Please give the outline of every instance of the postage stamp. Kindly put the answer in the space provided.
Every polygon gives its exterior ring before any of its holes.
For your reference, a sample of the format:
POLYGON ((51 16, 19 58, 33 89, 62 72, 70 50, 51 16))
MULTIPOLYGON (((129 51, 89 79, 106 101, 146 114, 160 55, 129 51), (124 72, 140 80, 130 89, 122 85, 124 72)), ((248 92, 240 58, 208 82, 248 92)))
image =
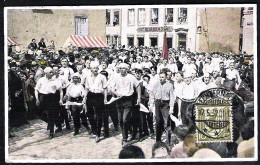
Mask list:
POLYGON ((204 92, 197 100, 195 106, 196 120, 196 125, 197 141, 198 143, 217 142, 233 142, 232 129, 233 125, 232 106, 232 97, 231 99, 232 94, 228 91, 223 89, 211 89, 204 92))

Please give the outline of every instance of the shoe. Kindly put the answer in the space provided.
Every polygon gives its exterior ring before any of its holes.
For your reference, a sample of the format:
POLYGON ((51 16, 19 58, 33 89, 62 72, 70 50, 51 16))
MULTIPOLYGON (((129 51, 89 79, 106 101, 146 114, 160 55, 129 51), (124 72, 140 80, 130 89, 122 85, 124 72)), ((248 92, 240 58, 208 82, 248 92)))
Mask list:
POLYGON ((91 129, 88 128, 87 130, 88 134, 89 135, 93 134, 92 133, 91 129))
POLYGON ((100 142, 100 137, 96 136, 96 140, 95 138, 97 144, 98 143, 100 142))
POLYGON ((154 135, 155 137, 154 133, 150 133, 150 138, 153 139, 154 139, 154 135))
POLYGON ((140 142, 146 139, 147 136, 145 135, 140 135, 138 141, 140 142))
POLYGON ((66 125, 66 129, 69 130, 71 130, 71 126, 70 125, 66 125))
POLYGON ((75 136, 79 134, 79 130, 75 130, 74 134, 73 135, 75 136))
POLYGON ((122 142, 122 146, 123 148, 127 146, 128 145, 127 140, 123 140, 122 142))
POLYGON ((49 138, 50 139, 54 138, 54 134, 52 133, 50 133, 49 138))
POLYGON ((137 138, 134 136, 133 136, 129 139, 129 141, 133 141, 137 138))
POLYGON ((61 132, 62 130, 62 128, 57 128, 55 131, 55 133, 61 132))
POLYGON ((105 134, 104 137, 105 138, 109 138, 109 134, 105 134))

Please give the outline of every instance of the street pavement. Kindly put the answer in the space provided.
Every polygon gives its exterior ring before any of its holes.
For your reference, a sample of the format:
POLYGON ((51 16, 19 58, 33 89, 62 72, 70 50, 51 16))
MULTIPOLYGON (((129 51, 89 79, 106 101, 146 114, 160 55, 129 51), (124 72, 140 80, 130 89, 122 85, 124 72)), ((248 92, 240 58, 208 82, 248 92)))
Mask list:
MULTIPOLYGON (((79 135, 75 136, 73 135, 74 131, 72 126, 72 130, 66 130, 64 126, 62 132, 56 133, 53 139, 48 139, 49 131, 46 130, 47 126, 46 123, 39 119, 29 121, 29 124, 23 125, 18 128, 16 128, 12 131, 16 137, 9 138, 9 160, 33 160, 56 159, 118 159, 118 156, 122 148, 121 142, 122 138, 121 132, 115 132, 112 130, 109 138, 103 139, 98 143, 95 142, 95 138, 91 135, 88 135, 87 131, 83 126, 81 129, 79 135)), ((145 158, 151 158, 152 154, 152 147, 155 142, 155 139, 148 138, 143 141, 134 143, 133 145, 139 146, 145 154, 145 158)), ((113 126, 109 126, 113 128, 113 126)))

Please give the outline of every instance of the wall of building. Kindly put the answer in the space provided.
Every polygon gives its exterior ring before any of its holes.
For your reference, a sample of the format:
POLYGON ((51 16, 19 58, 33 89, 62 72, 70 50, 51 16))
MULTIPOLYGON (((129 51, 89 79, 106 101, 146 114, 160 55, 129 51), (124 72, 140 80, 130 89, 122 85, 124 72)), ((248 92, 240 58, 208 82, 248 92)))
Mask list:
POLYGON ((75 10, 77 9, 71 10, 52 10, 53 14, 35 13, 31 10, 15 10, 11 9, 13 10, 8 10, 8 14, 7 17, 8 21, 7 25, 8 29, 8 37, 13 37, 15 41, 21 44, 21 49, 26 48, 31 41, 35 37, 37 44, 42 36, 43 38, 44 36, 46 45, 49 45, 51 40, 55 41, 56 48, 59 49, 65 42, 69 35, 75 35, 75 16, 87 17, 89 26, 88 25, 89 36, 101 37, 105 42, 106 36, 105 31, 106 27, 105 10, 75 10))
POLYGON ((229 52, 230 50, 236 53, 240 52, 239 51, 239 42, 240 34, 242 33, 242 29, 240 25, 241 21, 241 8, 207 8, 205 11, 205 8, 199 8, 200 22, 200 24, 202 28, 202 32, 199 37, 199 51, 201 52, 205 52, 209 51, 212 52, 216 51, 223 52, 229 52))
POLYGON ((243 53, 245 50, 247 54, 254 54, 254 27, 253 10, 249 11, 247 7, 244 11, 243 22, 243 44, 242 49, 243 53))
POLYGON ((137 46, 138 44, 137 38, 140 37, 144 37, 144 45, 147 46, 151 46, 150 41, 150 37, 153 36, 157 36, 158 43, 158 47, 163 47, 163 42, 164 32, 137 32, 138 27, 158 27, 169 26, 173 28, 173 32, 167 32, 167 38, 172 38, 172 47, 176 49, 178 46, 178 33, 186 33, 187 35, 187 48, 188 48, 192 51, 193 51, 197 50, 196 46, 197 34, 196 36, 197 24, 197 19, 196 15, 197 11, 196 8, 188 8, 188 19, 186 24, 179 24, 178 21, 179 8, 174 8, 174 6, 173 5, 174 11, 173 9, 174 13, 173 15, 174 19, 173 23, 169 24, 165 23, 165 8, 159 8, 158 15, 159 16, 158 23, 157 25, 152 25, 151 22, 151 8, 146 8, 145 11, 145 25, 142 26, 138 25, 138 8, 135 8, 135 14, 134 25, 128 25, 128 9, 124 8, 123 10, 122 8, 122 18, 121 39, 121 44, 124 45, 128 46, 127 36, 128 37, 134 37, 134 45, 137 46), (189 30, 187 32, 181 31, 176 32, 175 30, 178 29, 182 29, 180 28, 187 29, 189 30))

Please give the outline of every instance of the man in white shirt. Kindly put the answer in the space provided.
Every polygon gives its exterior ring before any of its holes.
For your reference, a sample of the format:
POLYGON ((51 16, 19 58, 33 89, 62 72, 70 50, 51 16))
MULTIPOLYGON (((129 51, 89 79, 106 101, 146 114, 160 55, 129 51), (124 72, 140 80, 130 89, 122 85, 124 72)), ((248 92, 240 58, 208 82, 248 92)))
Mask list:
MULTIPOLYGON (((117 81, 114 82, 114 86, 112 90, 112 91, 116 96, 121 98, 117 101, 118 109, 118 114, 119 118, 120 126, 122 130, 123 139, 122 142, 123 148, 127 143, 128 134, 130 123, 131 112, 132 102, 132 96, 134 92, 134 86, 137 90, 137 104, 138 106, 141 101, 141 91, 138 80, 132 75, 127 73, 127 69, 129 69, 129 65, 125 63, 121 63, 119 67, 120 69, 120 76, 117 77, 117 81)), ((105 92, 105 104, 107 101, 107 97, 105 92)))
MULTIPOLYGON (((53 69, 54 73, 54 77, 52 78, 56 78, 62 85, 63 94, 67 93, 66 92, 66 89, 70 83, 67 78, 64 77, 66 76, 61 75, 60 72, 59 68, 56 66, 54 66, 53 69)), ((68 113, 67 110, 64 105, 61 105, 60 110, 61 123, 63 124, 65 120, 66 128, 68 130, 70 130, 71 129, 68 117, 68 113)), ((56 130, 56 132, 62 131, 60 130, 56 130)))
MULTIPOLYGON (((82 104, 80 105, 71 105, 71 110, 75 129, 74 136, 78 134, 79 134, 80 124, 80 120, 81 116, 80 114, 83 109, 83 106, 85 98, 83 97, 87 97, 85 95, 85 90, 83 86, 81 85, 80 81, 80 77, 79 73, 75 73, 72 77, 72 81, 73 81, 68 87, 66 93, 64 97, 64 99, 69 101, 73 103, 82 104)), ((86 118, 82 118, 82 123, 89 131, 89 128, 86 121, 86 118)))
POLYGON ((98 69, 99 63, 95 62, 91 62, 90 66, 92 72, 91 76, 87 77, 86 80, 85 86, 87 99, 86 106, 87 104, 87 115, 89 119, 91 125, 92 133, 97 135, 96 136, 96 141, 97 143, 101 140, 100 139, 102 124, 102 119, 104 111, 104 94, 106 90, 106 86, 107 82, 106 77, 103 75, 98 73, 98 69))
POLYGON ((229 67, 230 68, 226 69, 226 79, 230 81, 234 81, 236 85, 236 89, 238 89, 239 86, 242 81, 239 74, 238 70, 234 68, 234 62, 230 62, 229 67))
POLYGON ((214 66, 211 61, 213 60, 211 59, 213 58, 209 57, 206 59, 206 63, 203 68, 203 72, 204 74, 207 73, 212 74, 214 67, 214 66))
POLYGON ((35 87, 35 91, 36 105, 47 112, 48 124, 49 130, 50 128, 50 133, 49 137, 51 140, 54 136, 54 124, 58 125, 58 129, 61 129, 61 123, 57 120, 59 120, 59 106, 62 105, 63 101, 62 100, 63 96, 63 92, 61 87, 61 83, 55 79, 51 78, 53 77, 53 69, 50 67, 46 67, 44 70, 45 76, 39 79, 35 87))
POLYGON ((66 58, 62 58, 61 61, 62 68, 61 66, 60 70, 63 71, 65 77, 69 80, 71 79, 71 77, 74 73, 74 72, 68 65, 68 59, 66 58))
POLYGON ((143 57, 138 56, 137 58, 136 56, 136 63, 133 63, 131 70, 132 68, 132 70, 135 69, 141 69, 142 71, 143 67, 143 66, 141 62, 142 58, 143 57))
POLYGON ((168 127, 170 123, 169 120, 169 115, 174 113, 174 105, 176 97, 174 93, 173 85, 168 81, 165 79, 167 79, 166 75, 167 76, 165 72, 161 72, 160 75, 160 82, 155 84, 154 85, 152 90, 150 94, 150 99, 149 104, 150 106, 154 104, 155 106, 156 127, 156 141, 161 141, 161 138, 163 131, 166 131, 166 140, 169 145, 170 143, 170 139, 171 135, 169 127, 168 127))
POLYGON ((196 88, 192 82, 191 79, 191 74, 189 72, 185 72, 187 73, 184 73, 184 83, 182 87, 182 91, 180 96, 181 102, 181 116, 182 122, 184 125, 188 125, 192 124, 191 121, 191 108, 188 108, 190 104, 191 105, 192 100, 196 98, 197 95, 196 88))
POLYGON ((143 60, 142 64, 143 68, 145 68, 149 69, 154 65, 149 61, 148 56, 145 55, 143 58, 143 60))
POLYGON ((190 70, 197 70, 195 64, 191 63, 191 58, 189 55, 187 58, 187 63, 184 64, 182 70, 184 72, 190 72, 190 70))

